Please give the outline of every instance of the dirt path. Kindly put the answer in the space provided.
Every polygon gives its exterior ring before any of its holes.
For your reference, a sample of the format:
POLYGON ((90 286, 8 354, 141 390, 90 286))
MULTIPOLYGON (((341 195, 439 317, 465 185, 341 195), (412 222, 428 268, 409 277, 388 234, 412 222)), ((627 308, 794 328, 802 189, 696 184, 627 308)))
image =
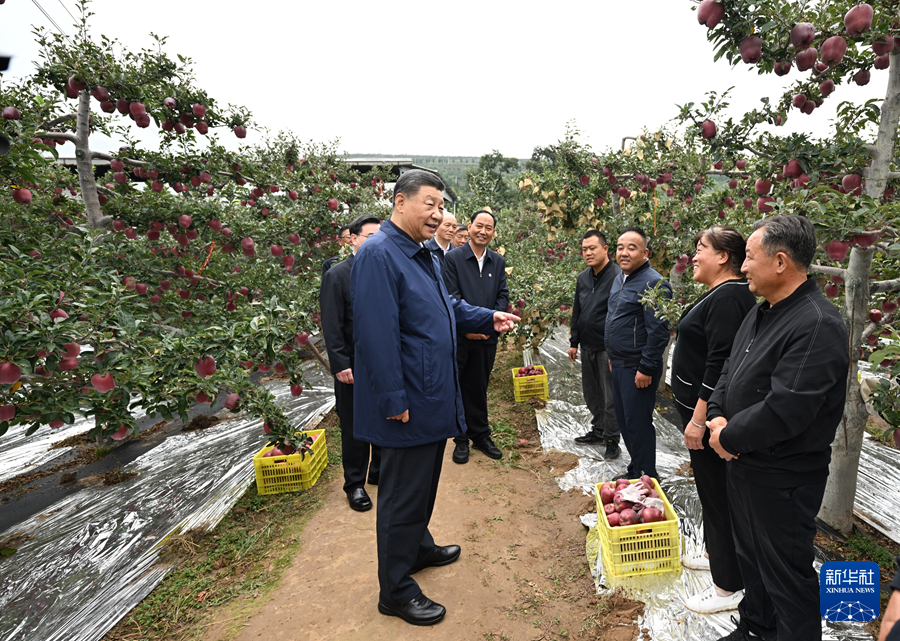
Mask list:
MULTIPOLYGON (((629 641, 639 634, 634 622, 642 606, 617 596, 598 598, 585 559, 585 530, 577 517, 589 509, 592 499, 577 493, 561 493, 552 479, 575 464, 571 455, 523 451, 523 470, 495 463, 476 451, 467 465, 455 465, 451 460, 452 447, 448 447, 431 530, 440 544, 459 543, 463 549, 461 560, 450 566, 424 570, 415 576, 427 595, 447 607, 448 613, 443 622, 430 628, 420 628, 378 613, 375 538, 375 510, 361 514, 349 510, 338 478, 330 482, 326 503, 312 518, 303 531, 303 548, 266 604, 246 622, 238 640, 316 640, 491 639, 602 639, 612 641, 629 641)), ((211 626, 205 638, 209 641, 229 637, 225 622, 211 626)), ((369 488, 373 499, 377 502, 377 488, 369 488)))

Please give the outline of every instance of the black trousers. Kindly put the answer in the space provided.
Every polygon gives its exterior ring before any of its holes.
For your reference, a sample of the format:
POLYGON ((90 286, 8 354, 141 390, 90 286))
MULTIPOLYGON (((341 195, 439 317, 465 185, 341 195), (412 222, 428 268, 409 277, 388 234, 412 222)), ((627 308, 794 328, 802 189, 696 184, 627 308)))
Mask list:
POLYGON ((454 438, 456 443, 466 443, 470 440, 477 441, 490 436, 490 430, 488 416, 487 389, 496 354, 497 345, 477 342, 458 343, 457 354, 460 387, 467 428, 465 435, 454 438))
MULTIPOLYGON (((703 450, 689 450, 695 482, 702 509, 703 526, 705 547, 709 555, 710 568, 714 584, 723 590, 733 592, 744 588, 736 553, 729 504, 727 477, 727 462, 718 455, 709 444, 710 433, 707 428, 702 441, 703 450)), ((686 410, 682 412, 679 408, 684 427, 682 433, 691 420, 692 413, 686 410)))
POLYGON ((629 477, 633 479, 645 474, 652 476, 658 476, 656 468, 656 433, 652 420, 657 388, 663 371, 663 367, 661 363, 652 376, 650 386, 639 389, 635 384, 636 368, 613 367, 612 374, 615 410, 622 437, 631 460, 626 471, 629 477))
POLYGON ((738 561, 745 588, 744 596, 739 606, 741 624, 765 640, 777 639, 795 641, 821 641, 822 635, 818 577, 813 566, 814 556, 813 542, 816 532, 815 517, 823 499, 826 482, 789 488, 773 488, 761 486, 745 480, 734 473, 733 466, 728 466, 728 492, 738 561))
POLYGON ((344 492, 364 487, 367 475, 374 480, 379 478, 379 473, 381 454, 380 447, 356 439, 353 432, 354 420, 353 393, 353 385, 343 383, 334 378, 334 386, 336 402, 336 408, 340 422, 342 442, 342 460, 344 472, 344 492))
POLYGON ((403 605, 420 594, 421 590, 410 574, 411 568, 429 557, 436 547, 428 526, 434 507, 446 443, 442 441, 408 448, 382 448, 381 472, 378 493, 376 527, 380 600, 388 605, 403 605))

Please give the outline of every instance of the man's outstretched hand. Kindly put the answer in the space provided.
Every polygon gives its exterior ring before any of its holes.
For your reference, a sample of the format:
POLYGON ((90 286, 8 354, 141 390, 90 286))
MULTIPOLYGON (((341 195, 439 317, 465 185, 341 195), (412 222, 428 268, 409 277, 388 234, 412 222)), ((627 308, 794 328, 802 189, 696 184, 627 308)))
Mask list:
POLYGON ((494 321, 494 328, 496 332, 501 333, 513 329, 519 320, 518 316, 504 312, 495 312, 493 317, 494 321))

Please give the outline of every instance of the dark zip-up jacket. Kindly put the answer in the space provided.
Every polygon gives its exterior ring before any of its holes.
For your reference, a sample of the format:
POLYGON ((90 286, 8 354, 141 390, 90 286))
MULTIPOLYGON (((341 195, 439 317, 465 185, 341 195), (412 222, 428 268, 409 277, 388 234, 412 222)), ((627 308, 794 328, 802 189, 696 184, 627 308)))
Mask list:
POLYGON ((447 252, 448 253, 455 248, 454 247, 451 242, 449 249, 445 252, 434 237, 423 243, 423 246, 438 258, 442 271, 444 268, 444 258, 447 252))
POLYGON ((725 417, 729 422, 719 435, 724 450, 740 456, 731 462, 732 471, 742 478, 767 487, 793 487, 821 482, 827 478, 833 440, 843 412, 849 367, 848 340, 843 320, 837 310, 820 292, 813 278, 809 278, 789 296, 772 307, 766 300, 751 309, 738 331, 728 360, 708 404, 707 418, 725 417))
MULTIPOLYGON (((446 253, 442 269, 442 276, 450 296, 474 306, 487 308, 497 311, 506 311, 508 305, 509 293, 507 283, 504 258, 486 247, 482 271, 479 271, 477 258, 468 242, 454 250, 446 253)), ((492 332, 487 340, 473 341, 465 337, 463 332, 459 332, 456 339, 460 343, 496 344, 498 340, 496 333, 492 332)))
POLYGON ((322 326, 332 375, 347 369, 352 369, 354 360, 353 319, 350 291, 351 270, 354 256, 351 255, 327 270, 322 279, 320 290, 320 304, 322 326))
POLYGON ((646 261, 626 278, 622 272, 614 280, 609 297, 605 336, 606 350, 613 367, 635 368, 643 374, 652 376, 659 366, 670 337, 670 331, 666 319, 657 316, 653 309, 642 304, 639 299, 644 292, 662 281, 666 297, 672 297, 671 286, 646 261))
POLYGON ((570 346, 578 348, 580 344, 584 349, 596 351, 605 351, 604 337, 609 297, 614 279, 622 272, 619 266, 610 260, 605 267, 595 274, 593 268, 589 267, 578 275, 572 314, 570 346))
POLYGON ((726 281, 707 291, 694 303, 686 308, 678 322, 677 337, 672 362, 671 390, 679 412, 693 412, 699 399, 708 401, 719 379, 724 363, 731 351, 735 335, 747 314, 756 302, 756 298, 749 290, 747 280, 735 279, 726 281))

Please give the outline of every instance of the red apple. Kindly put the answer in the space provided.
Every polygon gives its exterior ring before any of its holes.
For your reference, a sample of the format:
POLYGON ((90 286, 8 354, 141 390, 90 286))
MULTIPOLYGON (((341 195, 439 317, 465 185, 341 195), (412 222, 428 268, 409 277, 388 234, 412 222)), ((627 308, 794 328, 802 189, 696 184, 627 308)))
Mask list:
POLYGON ((270 249, 272 256, 279 257, 277 256, 282 256, 283 252, 283 247, 277 244, 273 244, 270 249))
POLYGON ((776 198, 769 196, 761 196, 757 201, 757 206, 758 210, 762 213, 767 213, 773 211, 773 209, 768 203, 774 202, 776 198))
POLYGON ((861 195, 862 191, 862 177, 857 174, 848 174, 843 177, 841 184, 847 194, 855 196, 861 195))
POLYGON ((791 31, 790 36, 791 42, 796 50, 806 50, 812 43, 815 36, 815 28, 811 23, 805 22, 795 24, 791 31))
POLYGON ((208 132, 208 124, 204 121, 200 121, 196 123, 195 128, 199 134, 206 135, 208 132))
POLYGON ((582 175, 579 180, 581 184, 587 186, 590 182, 590 177, 587 175, 582 175))
POLYGON ((758 195, 766 195, 770 192, 772 184, 771 180, 763 179, 758 179, 755 184, 755 190, 758 195))
POLYGON ((327 201, 328 210, 335 211, 339 208, 339 202, 336 198, 332 198, 327 201))
POLYGON ((742 60, 748 64, 754 64, 760 61, 762 46, 762 41, 758 36, 752 35, 744 38, 739 45, 739 50, 742 60))
POLYGON ((128 437, 129 430, 127 426, 121 425, 119 429, 110 436, 114 440, 123 440, 128 437))
POLYGON ((698 23, 705 26, 709 29, 713 29, 717 26, 724 16, 724 5, 714 0, 702 0, 699 5, 697 11, 698 23))
POLYGON ((875 58, 873 65, 875 69, 881 70, 889 68, 890 64, 890 55, 883 55, 875 58))
POLYGON ((813 68, 817 60, 818 54, 816 48, 811 47, 797 54, 796 59, 798 71, 806 71, 813 68))
POLYGON ((216 361, 213 356, 208 355, 194 363, 194 368, 197 374, 202 378, 212 375, 217 371, 216 361))
POLYGON ((21 114, 17 108, 10 106, 4 107, 0 113, 3 119, 8 120, 18 120, 21 118, 21 114))
POLYGON ((717 132, 715 123, 710 120, 705 120, 701 125, 701 129, 702 137, 707 140, 713 138, 717 132))
POLYGON ((206 108, 203 104, 196 103, 192 105, 192 114, 198 118, 203 118, 206 113, 206 108))
POLYGON ((0 384, 5 385, 11 385, 19 381, 21 377, 21 369, 13 363, 5 362, 0 364, 0 384))
POLYGON ((842 61, 847 49, 847 42, 842 36, 833 36, 824 41, 822 48, 822 61, 830 67, 834 67, 842 61))
POLYGON ((851 8, 845 15, 844 20, 844 24, 848 34, 852 37, 858 36, 870 29, 873 21, 874 13, 872 6, 866 3, 862 3, 851 8))
POLYGON ((32 202, 32 194, 29 190, 24 188, 14 189, 12 193, 13 199, 16 202, 20 204, 27 205, 32 202))
POLYGON ((834 297, 838 296, 839 292, 839 286, 833 283, 829 283, 825 285, 824 290, 825 295, 829 297, 834 297))
POLYGON ((796 178, 802 171, 800 164, 796 159, 792 159, 786 164, 783 169, 783 174, 788 177, 792 178, 796 178))
POLYGON ((239 139, 243 139, 246 137, 247 131, 242 125, 236 125, 233 130, 235 134, 239 139))
POLYGON ((777 76, 783 76, 788 74, 792 68, 792 61, 780 61, 775 63, 773 68, 774 72, 777 76))
POLYGON ((178 219, 178 224, 185 229, 191 226, 192 222, 192 217, 186 214, 182 214, 178 219))
POLYGON ((11 405, 4 405, 0 407, 0 421, 10 421, 14 418, 16 413, 15 406, 11 405))
POLYGON ((64 320, 69 318, 69 315, 65 311, 61 309, 57 309, 49 314, 51 320, 59 319, 64 320))
POLYGON ((882 319, 882 311, 878 309, 873 309, 869 311, 868 316, 869 320, 874 323, 879 323, 882 319))
POLYGON ((108 373, 104 375, 97 374, 91 377, 91 385, 100 393, 105 393, 110 391, 115 388, 115 384, 111 374, 108 373))

